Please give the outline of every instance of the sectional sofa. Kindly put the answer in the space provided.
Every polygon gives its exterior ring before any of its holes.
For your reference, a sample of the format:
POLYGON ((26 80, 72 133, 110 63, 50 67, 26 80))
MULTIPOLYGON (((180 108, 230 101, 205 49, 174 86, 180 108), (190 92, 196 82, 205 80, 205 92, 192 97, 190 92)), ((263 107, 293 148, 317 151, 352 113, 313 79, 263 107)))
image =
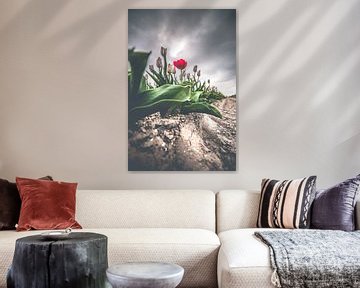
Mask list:
MULTIPOLYGON (((76 218, 83 227, 83 231, 97 232, 108 236, 108 255, 109 265, 122 262, 143 261, 162 261, 175 263, 184 267, 185 271, 184 277, 180 287, 218 287, 222 288, 251 287, 273 287, 270 280, 271 272, 268 247, 253 236, 255 230, 257 213, 259 202, 259 192, 255 191, 228 190, 217 193, 207 190, 77 190, 77 197, 76 218)), ((17 232, 13 231, 0 231, 0 288, 6 287, 6 277, 7 269, 11 265, 16 239, 22 237, 41 233, 42 231, 17 232)), ((358 223, 360 223, 360 205, 357 205, 358 213, 358 223)))

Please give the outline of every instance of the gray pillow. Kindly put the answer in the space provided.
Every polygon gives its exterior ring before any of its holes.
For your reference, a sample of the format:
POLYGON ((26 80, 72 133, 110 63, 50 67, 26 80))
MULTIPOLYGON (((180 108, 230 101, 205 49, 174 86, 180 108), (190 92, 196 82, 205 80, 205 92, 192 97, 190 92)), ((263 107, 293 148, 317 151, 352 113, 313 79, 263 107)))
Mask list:
POLYGON ((357 195, 359 190, 360 180, 360 174, 354 178, 348 179, 334 186, 327 189, 317 191, 312 205, 311 224, 311 228, 318 229, 353 231, 355 228, 355 204, 357 195))

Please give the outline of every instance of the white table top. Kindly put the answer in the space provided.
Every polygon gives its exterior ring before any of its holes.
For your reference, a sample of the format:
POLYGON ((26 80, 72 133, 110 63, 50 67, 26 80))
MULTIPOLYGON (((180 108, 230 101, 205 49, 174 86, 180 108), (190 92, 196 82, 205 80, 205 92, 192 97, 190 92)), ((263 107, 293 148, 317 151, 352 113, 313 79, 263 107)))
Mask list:
POLYGON ((135 262, 133 263, 129 263, 119 264, 112 266, 108 268, 107 273, 111 274, 116 277, 122 278, 126 278, 131 279, 131 278, 138 279, 165 279, 174 278, 178 277, 183 274, 184 270, 181 266, 175 264, 158 262, 135 262))

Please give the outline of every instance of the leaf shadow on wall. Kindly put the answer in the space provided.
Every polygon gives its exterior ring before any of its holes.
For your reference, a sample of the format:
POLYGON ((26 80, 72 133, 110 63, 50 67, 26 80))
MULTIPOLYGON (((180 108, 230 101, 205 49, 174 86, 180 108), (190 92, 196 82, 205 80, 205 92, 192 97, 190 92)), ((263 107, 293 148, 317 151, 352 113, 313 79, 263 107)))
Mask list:
MULTIPOLYGON (((68 55, 75 58, 78 57, 85 57, 101 40, 105 36, 108 31, 110 31, 115 24, 127 15, 127 10, 123 8, 124 4, 120 1, 113 1, 108 4, 103 6, 82 18, 76 22, 64 27, 64 28, 50 36, 45 41, 48 45, 54 49, 65 42, 73 39, 76 43, 73 48, 73 49, 68 55)), ((122 28, 126 29, 126 26, 122 28)))
MULTIPOLYGON (((318 166, 309 164, 299 168, 299 173, 308 173, 310 169, 316 169, 323 166, 337 142, 337 137, 356 142, 360 127, 353 123, 360 123, 360 104, 354 96, 356 78, 360 71, 360 28, 349 29, 360 17, 360 1, 352 1, 342 6, 343 2, 336 1, 325 4, 321 1, 309 3, 300 1, 296 2, 287 1, 283 7, 266 20, 248 30, 242 29, 238 34, 238 83, 239 146, 246 147, 247 155, 240 154, 239 162, 251 162, 250 156, 260 152, 259 158, 264 159, 262 163, 257 162, 257 168, 262 167, 264 174, 272 170, 272 163, 276 161, 286 167, 290 162, 303 163, 304 157, 322 157, 314 154, 326 153, 324 162, 318 166), (250 126, 254 134, 243 138, 240 133, 250 126), (334 121, 331 117, 336 117, 340 120, 331 128, 327 120, 334 121), (304 149, 298 151, 300 140, 304 149), (264 131, 260 137, 255 131, 264 131), (278 159, 279 155, 285 155, 283 159, 278 159), (273 151, 272 155, 269 160, 269 151, 273 151), (320 150, 318 145, 326 144, 320 150), (264 151, 264 139, 267 144, 264 151)), ((352 157, 349 149, 347 158, 352 157)), ((243 16, 239 16, 239 26, 243 16)))
POLYGON ((29 36, 34 37, 39 33, 44 30, 47 26, 65 7, 71 0, 54 1, 40 0, 33 0, 27 2, 21 9, 0 31, 0 36, 15 34, 21 29, 27 29, 29 36), (34 15, 38 15, 38 17, 34 17, 34 15))

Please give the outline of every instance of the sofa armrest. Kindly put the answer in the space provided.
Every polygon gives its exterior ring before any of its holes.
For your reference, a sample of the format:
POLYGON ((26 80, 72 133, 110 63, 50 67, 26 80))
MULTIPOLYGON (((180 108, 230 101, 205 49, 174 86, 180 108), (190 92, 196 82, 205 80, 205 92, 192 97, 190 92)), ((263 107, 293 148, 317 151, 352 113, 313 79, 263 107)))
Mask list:
POLYGON ((356 203, 355 212, 355 222, 356 222, 355 224, 356 230, 360 230, 360 199, 358 199, 356 203))

